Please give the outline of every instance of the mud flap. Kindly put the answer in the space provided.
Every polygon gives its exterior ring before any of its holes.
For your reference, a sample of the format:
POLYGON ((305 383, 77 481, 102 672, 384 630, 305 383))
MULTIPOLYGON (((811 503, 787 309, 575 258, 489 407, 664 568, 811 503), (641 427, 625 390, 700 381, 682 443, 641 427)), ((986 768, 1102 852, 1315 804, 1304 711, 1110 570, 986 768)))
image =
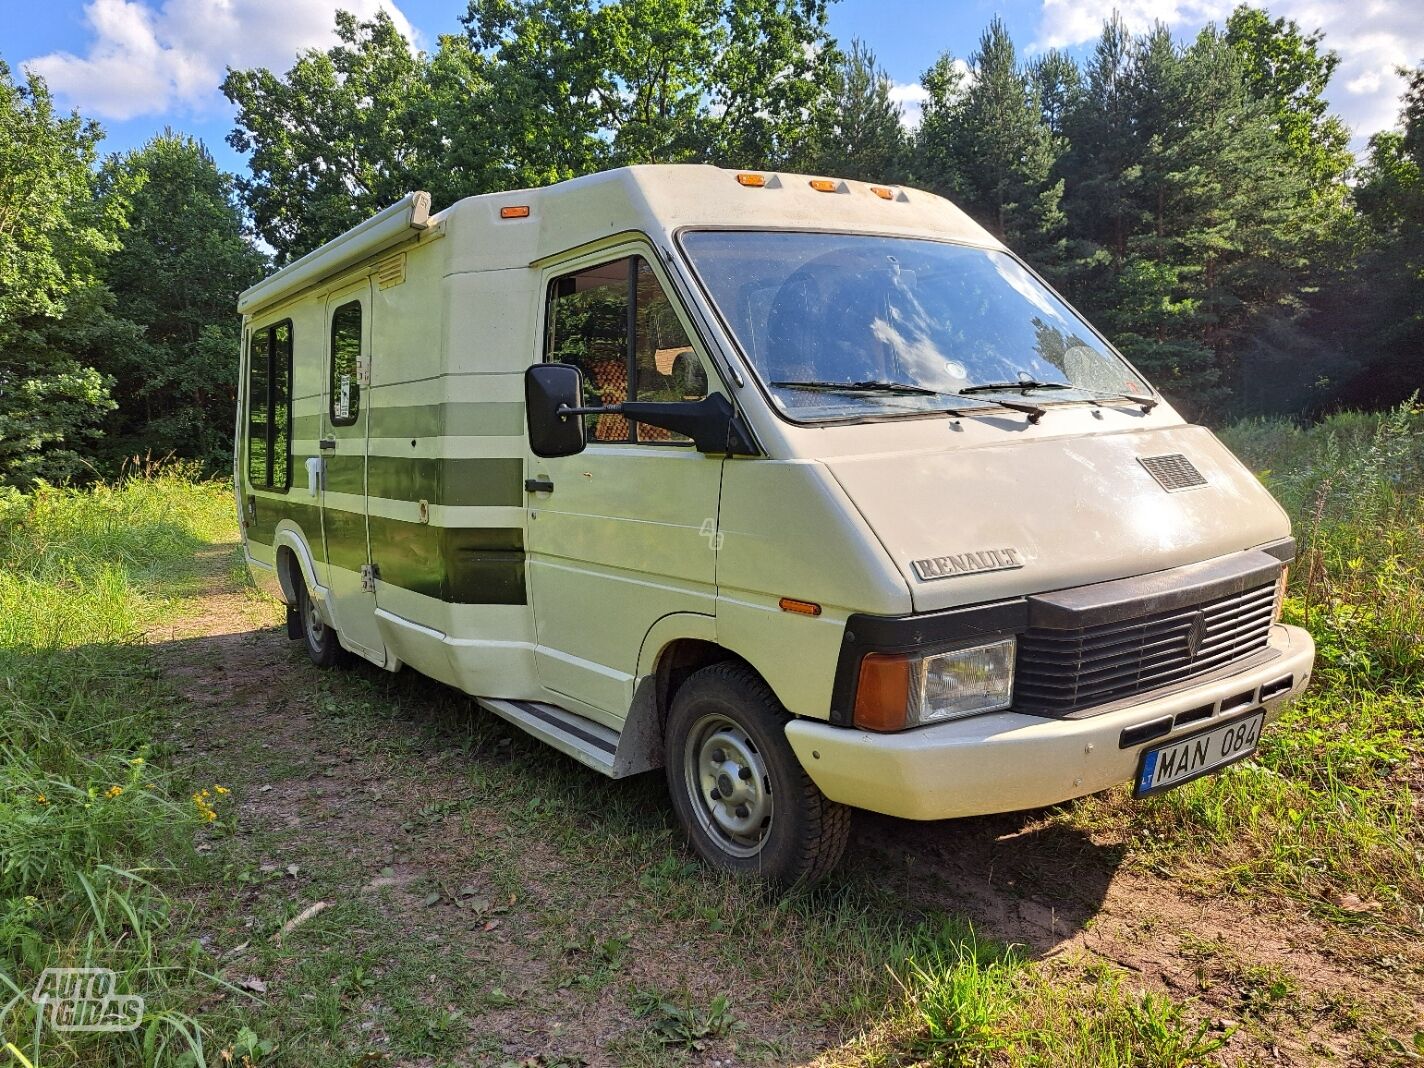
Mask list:
POLYGON ((301 616, 296 606, 288 605, 286 612, 286 623, 287 637, 292 640, 300 640, 303 636, 303 630, 301 616))

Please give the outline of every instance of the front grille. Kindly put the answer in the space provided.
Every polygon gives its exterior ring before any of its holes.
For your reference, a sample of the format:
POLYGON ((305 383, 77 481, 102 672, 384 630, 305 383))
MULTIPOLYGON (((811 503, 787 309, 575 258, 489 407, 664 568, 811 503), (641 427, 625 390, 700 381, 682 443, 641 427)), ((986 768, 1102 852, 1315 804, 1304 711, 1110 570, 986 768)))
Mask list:
POLYGON ((1072 629, 1031 628, 1020 635, 1014 685, 1014 706, 1017 710, 1061 715, 1195 677, 1251 655, 1267 646, 1274 608, 1276 584, 1272 583, 1191 606, 1101 625, 1072 629))
POLYGON ((1173 492, 1207 485, 1207 480, 1185 455, 1179 454, 1164 455, 1138 458, 1139 462, 1166 491, 1173 492))

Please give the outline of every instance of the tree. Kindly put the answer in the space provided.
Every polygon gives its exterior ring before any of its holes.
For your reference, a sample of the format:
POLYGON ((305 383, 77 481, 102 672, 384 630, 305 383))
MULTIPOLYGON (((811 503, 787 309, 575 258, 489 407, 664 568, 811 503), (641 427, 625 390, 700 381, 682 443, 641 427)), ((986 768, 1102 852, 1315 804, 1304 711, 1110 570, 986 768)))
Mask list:
POLYGON ((487 138, 470 132, 492 117, 479 103, 485 88, 482 61, 457 45, 457 54, 434 61, 423 53, 413 53, 389 16, 382 11, 365 23, 346 12, 336 13, 337 44, 325 51, 308 50, 282 78, 265 69, 229 71, 221 89, 238 108, 237 127, 227 139, 236 150, 250 153, 251 178, 238 179, 238 187, 260 235, 284 263, 330 239, 417 188, 429 190, 440 202, 498 187, 505 167, 498 151, 484 151, 487 138))
MULTIPOLYGON (((1186 47, 1177 46, 1164 26, 1135 38, 1116 21, 1107 24, 1088 69, 1083 98, 1066 124, 1072 145, 1060 172, 1070 177, 1065 205, 1075 237, 1068 275, 1073 295, 1105 325, 1118 346, 1195 414, 1226 411, 1233 387, 1249 376, 1242 362, 1282 360, 1293 351, 1308 351, 1301 325, 1304 298, 1313 283, 1308 242, 1297 222, 1312 211, 1312 178, 1276 135, 1271 105, 1250 91, 1240 56, 1212 26, 1186 47)), ((1279 363, 1272 385, 1282 386, 1279 363)), ((1327 358, 1313 349, 1311 360, 1327 358)))
POLYGON ((8 66, 0 60, 0 482, 23 485, 37 478, 59 480, 83 471, 82 449, 99 433, 99 420, 113 407, 107 378, 75 355, 114 333, 109 296, 99 276, 106 256, 117 246, 116 235, 122 224, 122 195, 101 202, 93 197, 92 169, 102 130, 76 113, 58 115, 43 80, 30 73, 21 84, 13 83, 8 66))
POLYGON ((1371 137, 1368 156, 1353 197, 1368 231, 1368 247, 1362 257, 1353 287, 1349 287, 1348 315, 1342 316, 1341 328, 1366 354, 1364 371, 1341 389, 1342 402, 1373 407, 1392 405, 1418 391, 1424 379, 1424 69, 1401 70, 1407 81, 1401 104, 1401 129, 1381 132, 1371 137))
POLYGON ((944 56, 922 80, 929 94, 917 141, 918 177, 952 198, 992 232, 1032 260, 1051 265, 1057 258, 1056 242, 1062 219, 1058 206, 1063 187, 1050 176, 1062 146, 1045 121, 1032 79, 1018 64, 1014 46, 1003 21, 996 17, 985 31, 970 62, 971 77, 958 76, 951 60, 944 56))
POLYGON ((659 162, 715 162, 738 167, 781 167, 809 159, 813 148, 805 139, 824 103, 839 54, 825 29, 826 0, 471 0, 463 21, 471 43, 491 63, 500 115, 569 172, 580 173, 606 166, 659 162))
POLYGON ((261 278, 267 261, 246 238, 231 176, 219 170, 203 144, 168 129, 140 149, 108 160, 99 178, 101 196, 127 187, 127 226, 122 247, 109 256, 107 270, 117 314, 132 325, 130 343, 93 353, 93 363, 113 379, 112 395, 119 405, 106 421, 105 455, 115 459, 134 454, 175 455, 198 459, 220 469, 231 454, 231 417, 235 407, 239 342, 236 303, 238 293, 261 278))
POLYGON ((885 182, 898 181, 905 163, 906 140, 901 107, 889 97, 892 84, 887 73, 878 66, 874 53, 861 42, 855 40, 836 72, 830 99, 821 113, 821 122, 816 133, 815 156, 810 169, 817 172, 866 181, 885 182))
POLYGON ((1030 63, 1028 70, 1030 82, 1039 102, 1042 117, 1051 134, 1057 138, 1066 138, 1068 119, 1080 104, 1084 90, 1081 71, 1070 55, 1060 48, 1048 51, 1030 63))
POLYGON ((1324 93, 1340 59, 1335 51, 1322 49, 1323 32, 1303 34, 1295 21, 1283 18, 1272 20, 1266 11, 1242 5, 1233 12, 1226 24, 1225 41, 1241 57, 1243 82, 1251 93, 1269 104, 1277 137, 1319 184, 1320 191, 1344 191, 1341 183, 1354 162, 1349 147, 1350 133, 1341 120, 1330 112, 1324 93))

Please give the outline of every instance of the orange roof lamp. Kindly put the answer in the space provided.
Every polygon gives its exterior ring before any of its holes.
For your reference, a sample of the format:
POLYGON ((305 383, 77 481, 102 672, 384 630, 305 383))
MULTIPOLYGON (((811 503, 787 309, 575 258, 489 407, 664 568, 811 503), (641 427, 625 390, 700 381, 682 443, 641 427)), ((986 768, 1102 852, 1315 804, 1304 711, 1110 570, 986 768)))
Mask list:
POLYGON ((500 207, 500 218, 507 219, 527 218, 530 214, 530 207, 527 205, 513 205, 500 207))

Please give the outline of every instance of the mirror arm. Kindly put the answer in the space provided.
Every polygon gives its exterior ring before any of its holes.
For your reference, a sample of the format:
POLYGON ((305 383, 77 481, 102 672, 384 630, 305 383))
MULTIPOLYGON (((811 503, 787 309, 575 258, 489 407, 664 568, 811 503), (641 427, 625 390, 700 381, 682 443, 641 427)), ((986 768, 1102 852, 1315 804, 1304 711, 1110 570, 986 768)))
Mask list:
POLYGON ((686 434, 691 437, 699 451, 727 455, 759 455, 733 406, 720 394, 712 394, 697 402, 631 402, 595 407, 577 407, 561 404, 554 413, 561 419, 576 416, 611 414, 686 434))

